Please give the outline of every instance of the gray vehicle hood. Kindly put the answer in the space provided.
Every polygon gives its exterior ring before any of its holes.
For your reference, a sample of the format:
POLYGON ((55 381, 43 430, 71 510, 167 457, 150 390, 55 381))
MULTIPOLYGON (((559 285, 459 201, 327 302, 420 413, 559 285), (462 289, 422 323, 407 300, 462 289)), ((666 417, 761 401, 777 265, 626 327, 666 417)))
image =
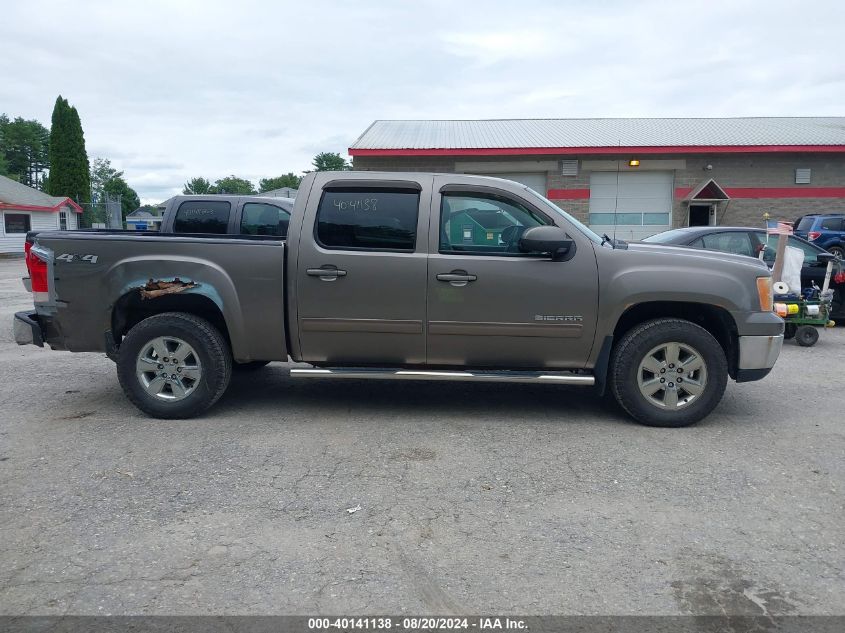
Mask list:
POLYGON ((657 244, 638 242, 633 242, 628 244, 628 250, 651 255, 664 256, 668 258, 682 258, 683 263, 689 265, 696 265, 695 259, 704 267, 714 261, 734 263, 748 269, 763 272, 769 272, 768 266, 758 259, 753 257, 680 245, 657 244))

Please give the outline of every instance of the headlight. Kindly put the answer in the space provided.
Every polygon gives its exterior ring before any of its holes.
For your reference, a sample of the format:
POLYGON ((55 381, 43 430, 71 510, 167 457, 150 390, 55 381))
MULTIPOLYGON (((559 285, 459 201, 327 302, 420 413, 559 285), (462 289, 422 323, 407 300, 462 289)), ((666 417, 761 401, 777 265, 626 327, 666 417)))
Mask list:
POLYGON ((759 301, 761 311, 772 311, 773 307, 773 298, 772 279, 770 275, 765 277, 758 277, 756 281, 759 301))

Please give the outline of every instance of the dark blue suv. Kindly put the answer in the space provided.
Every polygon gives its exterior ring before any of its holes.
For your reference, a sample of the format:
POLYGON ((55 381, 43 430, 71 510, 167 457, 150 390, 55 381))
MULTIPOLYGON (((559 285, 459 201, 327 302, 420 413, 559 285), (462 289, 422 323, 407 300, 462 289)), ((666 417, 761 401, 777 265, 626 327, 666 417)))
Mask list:
POLYGON ((835 254, 839 257, 845 259, 845 213, 835 214, 816 214, 801 216, 794 225, 794 233, 799 236, 828 251, 835 254))

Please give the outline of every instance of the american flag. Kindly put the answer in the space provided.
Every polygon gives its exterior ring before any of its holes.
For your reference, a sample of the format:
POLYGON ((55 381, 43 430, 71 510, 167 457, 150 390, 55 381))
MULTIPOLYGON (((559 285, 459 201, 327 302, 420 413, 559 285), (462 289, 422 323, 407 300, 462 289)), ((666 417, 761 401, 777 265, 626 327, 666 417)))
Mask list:
POLYGON ((767 234, 772 235, 793 235, 793 225, 788 222, 778 221, 777 224, 773 223, 767 226, 767 234))

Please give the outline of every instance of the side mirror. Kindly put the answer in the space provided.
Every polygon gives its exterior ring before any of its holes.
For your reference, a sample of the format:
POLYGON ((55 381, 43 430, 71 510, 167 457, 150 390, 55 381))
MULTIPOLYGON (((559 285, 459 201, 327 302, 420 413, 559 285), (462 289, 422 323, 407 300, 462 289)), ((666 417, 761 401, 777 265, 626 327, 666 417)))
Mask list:
POLYGON ((832 253, 824 252, 826 253, 819 253, 817 256, 817 261, 825 265, 829 262, 837 259, 836 255, 832 253))
POLYGON ((575 244, 567 235, 565 230, 556 226, 539 226, 527 229, 522 235, 519 241, 519 250, 524 253, 549 253, 553 261, 567 261, 575 254, 575 244))

